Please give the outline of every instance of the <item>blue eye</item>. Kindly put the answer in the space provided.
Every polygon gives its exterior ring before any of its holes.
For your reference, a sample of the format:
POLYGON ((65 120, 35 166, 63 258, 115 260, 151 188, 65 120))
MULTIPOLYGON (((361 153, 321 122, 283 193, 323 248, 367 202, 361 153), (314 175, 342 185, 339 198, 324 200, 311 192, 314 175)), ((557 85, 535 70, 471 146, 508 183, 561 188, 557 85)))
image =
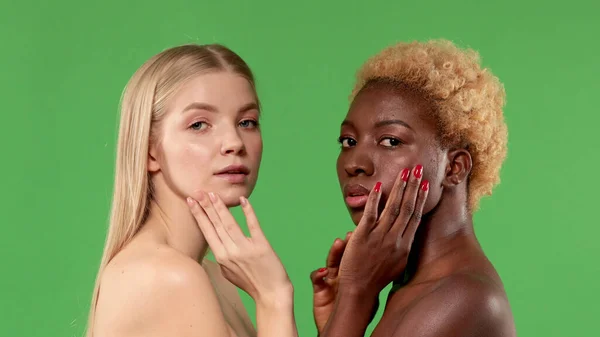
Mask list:
POLYGON ((258 127, 258 122, 254 120, 250 120, 244 120, 239 123, 240 126, 244 128, 254 128, 258 127))
POLYGON ((403 143, 398 139, 389 137, 385 137, 387 138, 383 138, 380 142, 381 145, 387 147, 394 147, 399 145, 403 143))
POLYGON ((198 130, 198 131, 203 129, 207 127, 207 123, 199 121, 190 125, 190 128, 194 130, 198 130))
POLYGON ((338 141, 342 146, 343 148, 352 147, 356 145, 356 140, 353 139, 348 137, 340 137, 339 136, 338 141))

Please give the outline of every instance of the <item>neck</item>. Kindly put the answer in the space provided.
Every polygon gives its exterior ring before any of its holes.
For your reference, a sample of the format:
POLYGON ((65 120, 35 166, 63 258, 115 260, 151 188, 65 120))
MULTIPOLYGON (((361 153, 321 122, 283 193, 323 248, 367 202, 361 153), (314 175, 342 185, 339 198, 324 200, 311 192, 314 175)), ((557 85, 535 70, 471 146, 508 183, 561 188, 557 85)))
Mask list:
POLYGON ((185 199, 173 193, 159 177, 155 177, 155 185, 153 199, 150 203, 149 215, 144 228, 155 233, 161 242, 162 241, 170 247, 199 262, 205 255, 208 249, 208 245, 195 219, 191 213, 185 199))
POLYGON ((472 215, 467 210, 466 193, 450 192, 445 192, 440 202, 433 210, 423 217, 423 221, 419 227, 411 250, 404 280, 405 282, 409 278, 417 278, 421 275, 429 275, 424 278, 429 277, 433 274, 444 274, 445 270, 437 263, 449 255, 464 247, 469 243, 477 243, 473 227, 472 215))

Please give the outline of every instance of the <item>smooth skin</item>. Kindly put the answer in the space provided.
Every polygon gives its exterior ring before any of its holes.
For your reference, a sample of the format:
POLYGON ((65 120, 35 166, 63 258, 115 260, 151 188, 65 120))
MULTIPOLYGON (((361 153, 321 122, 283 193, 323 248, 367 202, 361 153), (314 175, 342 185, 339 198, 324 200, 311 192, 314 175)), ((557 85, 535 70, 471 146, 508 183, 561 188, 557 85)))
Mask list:
MULTIPOLYGON (((362 187, 369 195, 365 206, 347 206, 351 217, 357 228, 343 240, 336 240, 329 253, 326 270, 321 269, 312 273, 315 321, 321 337, 344 337, 363 336, 376 308, 379 293, 393 281, 395 285, 386 302, 384 314, 371 336, 378 337, 439 337, 462 336, 511 337, 516 336, 511 310, 500 278, 483 252, 474 234, 472 217, 467 208, 467 183, 473 160, 465 148, 447 148, 439 142, 437 123, 432 114, 433 108, 420 94, 407 88, 382 83, 367 86, 357 94, 342 125, 340 139, 342 147, 337 164, 338 176, 343 192, 349 185, 362 187)), ((283 268, 265 239, 251 241, 234 249, 226 249, 223 238, 232 237, 231 231, 239 231, 239 225, 224 211, 218 214, 226 223, 211 215, 211 204, 203 202, 201 206, 207 216, 195 217, 206 238, 211 230, 218 234, 222 241, 213 241, 221 255, 218 262, 229 271, 225 277, 248 280, 258 290, 262 281, 274 288, 272 281, 257 276, 255 271, 259 270, 266 275, 282 275, 283 268), (247 259, 254 251, 260 251, 262 259, 247 259), (241 265, 245 268, 229 268, 241 265)), ((254 215, 245 210, 247 220, 257 226, 254 215)), ((280 330, 279 336, 293 336, 292 329, 280 330)), ((291 314, 285 321, 293 321, 291 314)))
MULTIPOLYGON (((270 294, 262 300, 278 310, 257 312, 257 322, 260 336, 298 336, 293 309, 293 296, 288 277, 282 264, 265 237, 249 201, 244 198, 240 200, 248 225, 250 237, 245 236, 231 213, 216 194, 209 192, 207 196, 202 194, 199 200, 188 199, 188 203, 204 235, 207 239, 226 278, 255 298, 258 293, 270 294)), ((340 273, 348 277, 342 278, 341 289, 347 289, 343 282, 358 284, 357 278, 364 278, 367 274, 367 281, 360 284, 386 284, 392 281, 398 273, 402 271, 406 263, 410 247, 420 222, 420 216, 427 197, 428 182, 421 180, 416 167, 417 174, 410 178, 407 170, 398 178, 392 192, 395 197, 390 199, 378 221, 378 206, 381 197, 380 184, 371 191, 365 210, 365 214, 351 238, 347 243, 346 256, 340 266, 340 273), (388 260, 375 259, 380 263, 364 265, 344 264, 344 260, 357 261, 366 249, 360 247, 367 247, 369 259, 376 254, 378 246, 383 246, 391 250, 390 260, 404 261, 404 265, 397 263, 392 267, 388 260)), ((333 307, 333 319, 322 334, 323 336, 336 335, 336 331, 343 323, 345 313, 337 307, 333 307)), ((369 291, 371 287, 355 288, 357 294, 369 291)))
POLYGON ((246 237, 222 200, 217 194, 209 192, 207 196, 203 194, 197 201, 191 198, 188 199, 188 204, 208 242, 218 263, 220 264, 223 275, 234 284, 249 294, 257 303, 257 315, 258 337, 288 336, 293 337, 298 336, 293 307, 293 288, 288 276, 280 260, 273 250, 261 229, 259 223, 252 207, 246 198, 241 197, 240 202, 247 221, 250 237, 246 237))
MULTIPOLYGON (((420 94, 407 88, 381 83, 364 87, 355 98, 341 128, 342 149, 337 162, 338 175, 342 188, 348 184, 361 184, 369 187, 382 180, 382 200, 394 197, 395 193, 388 188, 401 169, 423 163, 423 178, 429 181, 429 193, 423 209, 423 216, 405 265, 404 256, 393 257, 397 247, 382 245, 377 246, 359 245, 345 247, 339 273, 337 291, 331 316, 320 336, 363 336, 372 315, 372 309, 381 290, 387 285, 388 277, 370 278, 371 268, 379 264, 400 271, 399 265, 406 267, 394 277, 395 286, 388 297, 383 316, 371 336, 378 337, 399 336, 424 337, 464 336, 509 337, 516 336, 511 310, 500 278, 482 250, 474 233, 472 217, 467 210, 467 184, 472 162, 469 152, 463 148, 446 148, 438 142, 437 124, 431 113, 433 108, 420 94), (345 273, 347 264, 352 273, 345 273)), ((348 207, 351 217, 358 226, 367 213, 367 209, 348 207)))
MULTIPOLYGON (((249 337, 257 334, 234 285, 222 276, 218 265, 203 259, 208 249, 208 244, 186 202, 188 196, 199 197, 204 189, 218 191, 226 206, 239 206, 239 198, 250 194, 256 182, 262 153, 262 139, 258 125, 259 113, 255 92, 246 79, 233 73, 223 71, 198 76, 182 87, 169 103, 167 115, 159 126, 159 142, 150 147, 148 159, 148 169, 153 185, 153 197, 148 218, 140 231, 108 265, 102 274, 100 295, 96 313, 94 337, 176 336, 249 337), (249 171, 244 181, 235 184, 214 174, 227 166, 240 164, 248 167, 249 171)), ((278 310, 271 303, 262 301, 265 296, 257 296, 258 312, 278 310)))

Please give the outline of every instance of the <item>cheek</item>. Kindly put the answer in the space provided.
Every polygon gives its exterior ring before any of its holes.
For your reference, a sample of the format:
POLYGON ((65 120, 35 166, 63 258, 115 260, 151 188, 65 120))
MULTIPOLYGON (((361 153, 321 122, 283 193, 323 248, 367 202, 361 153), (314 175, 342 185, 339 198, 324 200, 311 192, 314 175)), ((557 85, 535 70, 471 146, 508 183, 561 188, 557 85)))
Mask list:
POLYGON ((252 186, 257 179, 258 172, 259 170, 262 157, 263 149, 263 144, 262 137, 260 133, 251 133, 244 136, 243 140, 245 151, 247 155, 245 159, 242 159, 243 163, 248 166, 251 170, 251 175, 253 182, 251 182, 252 186))
POLYGON ((252 159, 257 159, 259 162, 261 158, 263 150, 263 144, 262 137, 258 132, 257 134, 251 135, 247 137, 244 139, 244 143, 246 148, 246 152, 249 154, 252 159))
POLYGON ((445 177, 445 163, 443 160, 443 154, 436 154, 428 157, 428 160, 425 165, 424 171, 423 178, 429 181, 429 188, 427 200, 424 209, 424 213, 430 212, 439 202, 441 198, 442 190, 442 184, 445 177))
POLYGON ((345 175, 344 174, 343 162, 342 155, 343 157, 342 153, 340 153, 337 158, 336 163, 336 170, 338 178, 340 185, 342 184, 342 179, 345 175))
POLYGON ((164 150, 164 161, 162 169, 165 179, 172 189, 178 193, 185 195, 191 195, 194 190, 202 189, 212 172, 210 164, 212 154, 208 145, 189 142, 173 142, 165 145, 164 150))
POLYGON ((199 144, 187 144, 181 147, 183 148, 178 153, 178 160, 181 164, 181 169, 192 176, 194 176, 207 171, 211 168, 210 165, 212 154, 207 147, 199 144))
POLYGON ((382 182, 384 193, 389 194, 394 185, 404 169, 410 170, 411 174, 417 160, 414 158, 406 156, 389 156, 384 155, 375 157, 375 166, 377 171, 376 176, 378 180, 382 182))
POLYGON ((393 156, 383 155, 375 158, 376 167, 379 169, 375 179, 382 182, 384 194, 386 200, 401 173, 405 168, 409 170, 412 176, 415 165, 423 165, 423 179, 428 180, 430 184, 429 192, 424 211, 428 213, 439 201, 441 193, 441 185, 444 173, 437 156, 432 155, 428 153, 421 153, 421 155, 415 153, 411 155, 393 156))

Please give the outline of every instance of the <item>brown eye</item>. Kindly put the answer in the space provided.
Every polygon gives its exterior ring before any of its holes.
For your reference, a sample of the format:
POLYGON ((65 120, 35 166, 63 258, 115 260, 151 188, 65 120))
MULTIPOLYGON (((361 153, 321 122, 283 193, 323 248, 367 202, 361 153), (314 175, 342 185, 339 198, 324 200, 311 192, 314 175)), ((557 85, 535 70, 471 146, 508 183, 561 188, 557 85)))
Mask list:
POLYGON ((353 139, 348 137, 340 137, 339 139, 338 137, 338 142, 345 148, 352 147, 356 145, 356 140, 353 139))
POLYGON ((394 147, 399 145, 402 143, 399 139, 388 137, 386 137, 380 141, 380 145, 387 147, 394 147))

